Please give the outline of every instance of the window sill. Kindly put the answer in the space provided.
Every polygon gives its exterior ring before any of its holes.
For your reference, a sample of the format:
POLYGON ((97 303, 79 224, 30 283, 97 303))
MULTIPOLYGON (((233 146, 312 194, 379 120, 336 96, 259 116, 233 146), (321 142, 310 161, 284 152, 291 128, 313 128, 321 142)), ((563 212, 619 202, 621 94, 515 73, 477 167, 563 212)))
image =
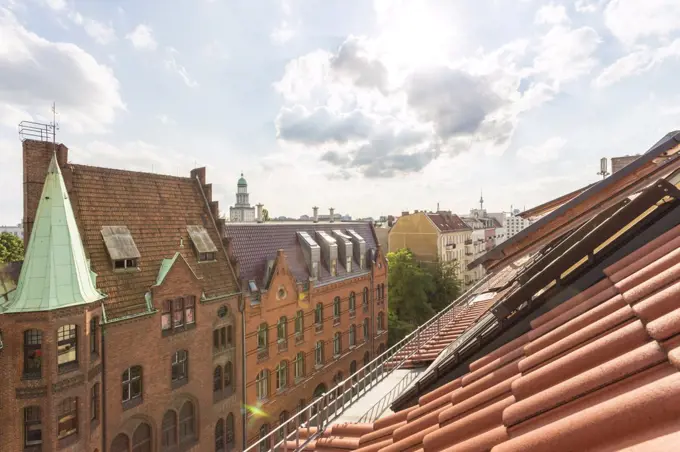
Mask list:
POLYGON ((141 271, 142 270, 138 267, 130 267, 126 268, 114 268, 113 271, 115 273, 132 273, 141 271))
POLYGON ((195 438, 187 439, 185 440, 178 445, 176 451, 181 452, 187 451, 193 449, 197 444, 198 446, 198 439, 194 437, 195 438))
POLYGON ((194 323, 188 324, 183 325, 178 327, 166 329, 167 330, 162 330, 162 336, 165 337, 170 336, 175 334, 179 334, 193 329, 197 327, 195 321, 194 323))
POLYGON ((79 364, 76 360, 76 362, 71 362, 58 365, 58 374, 61 375, 72 372, 78 370, 79 366, 79 364))
POLYGON ((323 368, 324 366, 324 364, 315 364, 315 370, 319 370, 323 368))
POLYGON ((38 380, 42 379, 42 375, 43 374, 34 372, 32 373, 23 373, 21 380, 38 380))
POLYGON ((213 403, 217 403, 222 401, 233 395, 234 391, 230 388, 228 389, 223 389, 219 391, 213 392, 213 403))
POLYGON ((131 409, 143 403, 143 401, 142 397, 137 397, 130 400, 122 402, 122 407, 124 412, 125 411, 131 409))
POLYGON ((335 327, 340 326, 341 323, 340 318, 334 318, 333 322, 333 326, 335 327))
POLYGON ((25 445, 23 451, 24 452, 41 452, 42 450, 42 445, 40 444, 37 444, 33 445, 25 445))
POLYGON ((349 316, 351 319, 356 318, 356 311, 350 311, 349 316))
POLYGON ((57 444, 57 449, 63 449, 72 446, 78 442, 79 441, 79 437, 77 433, 78 432, 74 432, 65 437, 61 438, 58 439, 57 444))
POLYGON ((315 329, 315 335, 318 335, 323 333, 323 327, 319 328, 318 325, 315 329))
POLYGON ((175 380, 171 380, 171 387, 173 390, 183 386, 187 384, 188 382, 188 378, 186 375, 185 377, 175 380))

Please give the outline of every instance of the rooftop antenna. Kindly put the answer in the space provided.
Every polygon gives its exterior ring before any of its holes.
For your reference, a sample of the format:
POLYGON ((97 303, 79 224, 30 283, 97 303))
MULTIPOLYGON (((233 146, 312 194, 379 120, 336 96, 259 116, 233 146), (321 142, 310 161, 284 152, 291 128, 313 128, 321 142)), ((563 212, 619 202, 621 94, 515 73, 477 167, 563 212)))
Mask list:
POLYGON ((53 120, 49 125, 49 126, 52 130, 53 138, 53 151, 56 155, 56 131, 59 130, 59 125, 56 120, 56 114, 57 116, 56 107, 56 102, 53 102, 51 109, 51 110, 53 114, 53 120))
POLYGON ((480 189, 480 210, 483 210, 483 201, 484 203, 483 196, 483 191, 484 190, 480 189))
POLYGON ((601 175, 603 179, 603 180, 610 174, 608 171, 608 164, 607 159, 608 158, 604 157, 600 159, 600 172, 596 173, 597 175, 601 175))

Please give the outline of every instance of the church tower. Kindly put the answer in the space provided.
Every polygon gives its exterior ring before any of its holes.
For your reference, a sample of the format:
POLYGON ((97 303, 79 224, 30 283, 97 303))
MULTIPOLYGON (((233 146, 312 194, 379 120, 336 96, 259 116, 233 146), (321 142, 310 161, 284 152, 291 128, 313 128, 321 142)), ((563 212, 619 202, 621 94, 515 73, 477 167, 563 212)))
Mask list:
POLYGON ((243 172, 237 183, 236 204, 232 207, 230 207, 230 222, 250 222, 255 221, 255 207, 251 207, 249 201, 249 196, 247 182, 244 177, 243 172))

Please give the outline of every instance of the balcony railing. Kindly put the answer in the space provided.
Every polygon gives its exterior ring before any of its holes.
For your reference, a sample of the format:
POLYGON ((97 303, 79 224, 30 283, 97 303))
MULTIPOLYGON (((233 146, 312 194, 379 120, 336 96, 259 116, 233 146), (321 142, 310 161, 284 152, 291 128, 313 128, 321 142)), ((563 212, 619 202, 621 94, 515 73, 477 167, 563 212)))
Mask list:
MULTIPOLYGON (((468 302, 475 290, 488 280, 491 275, 487 275, 477 284, 470 288, 448 306, 389 349, 343 381, 330 389, 269 433, 248 446, 244 452, 285 451, 298 451, 323 434, 326 428, 361 397, 419 353, 426 344, 438 337, 440 331, 470 308, 468 302), (282 429, 284 440, 279 436, 282 429)), ((371 422, 378 418, 390 406, 388 405, 405 391, 417 376, 415 372, 411 372, 412 377, 404 377, 361 417, 361 422, 371 422)))

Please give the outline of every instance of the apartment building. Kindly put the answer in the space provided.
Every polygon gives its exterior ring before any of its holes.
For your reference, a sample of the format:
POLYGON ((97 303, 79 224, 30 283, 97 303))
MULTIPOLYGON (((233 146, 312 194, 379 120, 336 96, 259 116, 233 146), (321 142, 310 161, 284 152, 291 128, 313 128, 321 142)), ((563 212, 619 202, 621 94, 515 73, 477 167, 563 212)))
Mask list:
POLYGON ((63 145, 27 140, 23 142, 26 256, 17 278, 14 265, 0 277, 0 408, 0 449, 8 451, 83 451, 134 452, 169 450, 231 451, 242 450, 241 381, 240 364, 242 357, 236 340, 243 335, 238 315, 239 287, 222 241, 218 202, 212 200, 212 186, 206 182, 204 167, 192 171, 189 178, 68 164, 68 149, 63 145))
POLYGON ((468 286, 474 279, 474 271, 467 270, 467 265, 473 260, 474 250, 472 235, 473 230, 458 216, 447 211, 440 211, 436 213, 420 211, 414 211, 413 213, 403 212, 389 232, 389 251, 394 252, 405 247, 412 251, 418 261, 425 262, 434 262, 438 260, 447 262, 456 261, 459 266, 459 277, 468 286))
MULTIPOLYGON (((266 435, 293 414, 361 368, 386 349, 387 337, 387 263, 370 222, 319 222, 317 209, 309 222, 228 223, 224 229, 225 240, 243 288, 245 403, 248 408, 247 430, 248 444, 266 435)), ((262 219, 258 209, 257 218, 262 219)))

